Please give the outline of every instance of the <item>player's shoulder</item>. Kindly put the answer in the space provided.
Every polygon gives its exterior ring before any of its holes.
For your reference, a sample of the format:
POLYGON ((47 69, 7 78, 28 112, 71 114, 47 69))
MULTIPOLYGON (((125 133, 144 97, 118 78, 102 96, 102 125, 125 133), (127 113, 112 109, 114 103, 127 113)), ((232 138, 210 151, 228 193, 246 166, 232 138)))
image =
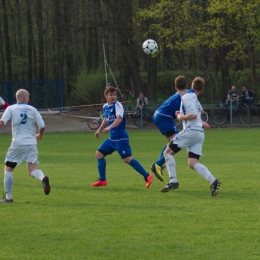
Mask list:
POLYGON ((123 106, 121 102, 117 101, 114 103, 115 106, 119 108, 123 108, 123 106))
POLYGON ((103 105, 103 109, 108 106, 108 103, 106 103, 103 105))

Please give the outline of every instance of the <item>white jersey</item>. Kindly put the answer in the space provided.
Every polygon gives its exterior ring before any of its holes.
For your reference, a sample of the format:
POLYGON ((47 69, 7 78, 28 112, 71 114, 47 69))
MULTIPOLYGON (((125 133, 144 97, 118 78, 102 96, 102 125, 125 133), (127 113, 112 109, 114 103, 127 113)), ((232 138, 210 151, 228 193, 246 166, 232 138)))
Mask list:
POLYGON ((37 145, 36 136, 36 123, 40 129, 44 128, 45 126, 43 119, 37 109, 30 105, 23 103, 18 103, 8 107, 3 114, 2 118, 0 120, 6 124, 10 119, 12 122, 12 146, 31 145, 37 145))
POLYGON ((0 95, 0 104, 2 107, 5 103, 5 102, 0 95))
POLYGON ((184 120, 182 121, 183 127, 183 129, 189 128, 193 129, 201 129, 202 127, 201 116, 201 112, 203 109, 200 103, 197 98, 197 96, 193 90, 188 90, 181 98, 181 104, 180 111, 181 115, 191 114, 193 115, 197 115, 197 118, 192 120, 184 120))

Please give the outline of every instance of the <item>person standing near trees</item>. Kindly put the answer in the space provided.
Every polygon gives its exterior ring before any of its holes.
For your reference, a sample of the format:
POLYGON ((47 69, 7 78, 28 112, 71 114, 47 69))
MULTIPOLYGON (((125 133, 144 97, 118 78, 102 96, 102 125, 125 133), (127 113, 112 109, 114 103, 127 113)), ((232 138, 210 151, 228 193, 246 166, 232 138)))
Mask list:
POLYGON ((4 178, 5 196, 0 202, 1 203, 12 203, 13 201, 12 195, 13 179, 13 171, 16 166, 21 164, 25 160, 27 165, 28 175, 41 181, 45 195, 49 195, 51 188, 49 183, 49 179, 41 170, 37 169, 37 164, 39 164, 37 142, 41 140, 45 129, 45 125, 41 115, 33 106, 28 105, 29 99, 29 92, 24 89, 19 89, 16 94, 17 103, 8 107, 3 114, 2 118, 0 120, 0 127, 4 126, 10 119, 12 122, 12 142, 7 152, 5 160, 5 173, 4 178), (36 124, 37 124, 39 129, 36 135, 36 124))
POLYGON ((254 102, 255 92, 249 89, 248 88, 247 86, 243 86, 243 91, 241 95, 241 104, 244 106, 248 105, 252 105, 254 102))

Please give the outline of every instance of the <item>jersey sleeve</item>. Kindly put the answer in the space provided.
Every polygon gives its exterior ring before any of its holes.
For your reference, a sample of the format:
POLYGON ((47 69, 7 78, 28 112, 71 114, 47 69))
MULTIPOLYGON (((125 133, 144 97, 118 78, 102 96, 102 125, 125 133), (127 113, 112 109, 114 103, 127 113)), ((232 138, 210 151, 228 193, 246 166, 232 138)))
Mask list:
POLYGON ((1 106, 5 105, 5 101, 3 100, 1 96, 0 97, 0 104, 1 106))
POLYGON ((35 109, 35 116, 36 124, 38 125, 39 129, 45 128, 45 124, 43 119, 40 113, 35 109))
POLYGON ((8 107, 4 112, 1 119, 0 120, 4 122, 4 125, 6 125, 6 124, 11 118, 11 111, 8 107))
POLYGON ((123 118, 124 114, 124 110, 122 104, 118 102, 116 102, 115 106, 116 118, 119 117, 123 118))

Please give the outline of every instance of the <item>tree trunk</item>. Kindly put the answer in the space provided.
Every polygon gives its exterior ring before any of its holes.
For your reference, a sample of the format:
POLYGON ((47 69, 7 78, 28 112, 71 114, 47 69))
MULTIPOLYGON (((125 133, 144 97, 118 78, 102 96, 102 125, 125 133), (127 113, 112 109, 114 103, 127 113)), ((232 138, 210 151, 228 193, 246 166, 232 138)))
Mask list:
POLYGON ((3 29, 4 35, 5 44, 6 56, 7 70, 8 72, 7 77, 8 75, 8 80, 11 81, 12 79, 13 74, 12 71, 12 63, 11 52, 11 48, 9 34, 8 20, 7 15, 6 1, 4 0, 2 0, 3 14, 3 23, 4 31, 3 29))
POLYGON ((28 69, 27 76, 29 80, 32 80, 33 70, 33 56, 32 41, 33 29, 32 25, 31 10, 31 1, 29 0, 27 0, 27 31, 28 29, 27 33, 28 39, 27 38, 28 44, 28 69))

